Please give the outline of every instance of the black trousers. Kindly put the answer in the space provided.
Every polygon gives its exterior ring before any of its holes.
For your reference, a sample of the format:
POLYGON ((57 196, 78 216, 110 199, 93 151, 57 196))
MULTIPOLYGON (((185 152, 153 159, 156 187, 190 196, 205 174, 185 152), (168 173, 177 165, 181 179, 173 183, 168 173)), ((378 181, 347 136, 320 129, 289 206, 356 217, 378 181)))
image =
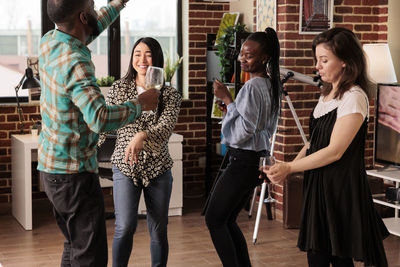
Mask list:
POLYGON ((108 255, 106 230, 104 212, 104 200, 97 174, 87 172, 75 174, 52 174, 41 172, 40 176, 44 186, 45 191, 54 208, 53 210, 57 223, 65 238, 64 247, 61 263, 61 267, 103 267, 107 266, 108 255))
POLYGON ((246 241, 239 227, 236 222, 237 216, 244 206, 249 196, 260 181, 258 172, 259 157, 267 152, 258 152, 233 149, 228 149, 229 161, 225 169, 215 184, 208 200, 208 205, 205 211, 205 219, 214 245, 224 267, 247 267, 251 265, 246 241))
POLYGON ((340 258, 323 252, 313 251, 307 251, 307 256, 309 267, 329 267, 331 263, 333 267, 354 267, 354 264, 352 258, 340 258))

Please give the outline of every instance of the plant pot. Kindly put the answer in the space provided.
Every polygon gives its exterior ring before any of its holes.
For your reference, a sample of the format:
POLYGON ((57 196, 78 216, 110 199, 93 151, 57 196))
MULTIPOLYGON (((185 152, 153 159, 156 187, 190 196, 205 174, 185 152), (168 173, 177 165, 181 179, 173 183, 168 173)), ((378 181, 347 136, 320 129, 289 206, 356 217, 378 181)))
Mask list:
POLYGON ((38 134, 38 129, 31 129, 31 135, 36 137, 38 134))
POLYGON ((110 86, 103 86, 99 87, 104 97, 106 97, 110 88, 110 86))

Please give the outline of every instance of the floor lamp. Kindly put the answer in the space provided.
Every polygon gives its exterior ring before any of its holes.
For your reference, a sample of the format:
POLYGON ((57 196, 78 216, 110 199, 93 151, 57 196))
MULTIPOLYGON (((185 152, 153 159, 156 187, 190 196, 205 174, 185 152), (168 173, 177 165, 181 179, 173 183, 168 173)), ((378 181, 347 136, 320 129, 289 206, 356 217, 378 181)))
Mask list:
POLYGON ((18 84, 15 88, 16 97, 17 105, 17 109, 19 118, 19 122, 20 134, 23 134, 24 126, 24 120, 22 112, 22 109, 19 101, 18 92, 21 89, 27 89, 40 88, 40 84, 38 80, 34 77, 32 69, 28 67, 27 69, 26 67, 25 73, 18 84))

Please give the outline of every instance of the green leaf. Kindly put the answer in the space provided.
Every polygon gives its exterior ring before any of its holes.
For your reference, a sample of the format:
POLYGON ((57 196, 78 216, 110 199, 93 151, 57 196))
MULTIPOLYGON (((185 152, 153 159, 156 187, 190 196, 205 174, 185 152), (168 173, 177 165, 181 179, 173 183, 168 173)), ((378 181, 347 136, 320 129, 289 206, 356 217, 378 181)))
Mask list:
POLYGON ((227 59, 227 54, 231 45, 233 44, 235 37, 235 33, 240 33, 247 32, 245 24, 241 24, 239 23, 233 26, 229 26, 225 29, 223 34, 219 37, 217 46, 216 47, 217 49, 216 54, 219 58, 221 68, 220 73, 220 80, 223 82, 227 82, 226 80, 226 76, 232 72, 232 64, 231 60, 227 59))
POLYGON ((96 81, 96 82, 99 87, 111 86, 115 80, 115 77, 111 76, 108 76, 106 77, 97 78, 96 81))
POLYGON ((164 78, 166 82, 171 82, 172 79, 176 71, 179 67, 182 62, 183 58, 178 55, 176 57, 178 58, 173 63, 171 57, 168 53, 167 55, 166 60, 164 67, 164 78))

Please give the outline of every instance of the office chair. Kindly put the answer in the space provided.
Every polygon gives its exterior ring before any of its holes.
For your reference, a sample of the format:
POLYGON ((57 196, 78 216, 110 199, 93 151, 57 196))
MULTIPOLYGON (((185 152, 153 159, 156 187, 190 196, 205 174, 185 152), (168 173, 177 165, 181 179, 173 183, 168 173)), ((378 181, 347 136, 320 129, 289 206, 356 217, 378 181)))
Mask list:
MULTIPOLYGON (((115 146, 117 136, 115 132, 111 132, 113 133, 108 134, 104 142, 97 150, 97 158, 99 165, 98 171, 99 177, 113 181, 113 174, 112 170, 111 157, 113 153, 115 146)), ((107 219, 111 219, 115 218, 115 216, 114 212, 106 212, 105 214, 105 218, 107 219)))

